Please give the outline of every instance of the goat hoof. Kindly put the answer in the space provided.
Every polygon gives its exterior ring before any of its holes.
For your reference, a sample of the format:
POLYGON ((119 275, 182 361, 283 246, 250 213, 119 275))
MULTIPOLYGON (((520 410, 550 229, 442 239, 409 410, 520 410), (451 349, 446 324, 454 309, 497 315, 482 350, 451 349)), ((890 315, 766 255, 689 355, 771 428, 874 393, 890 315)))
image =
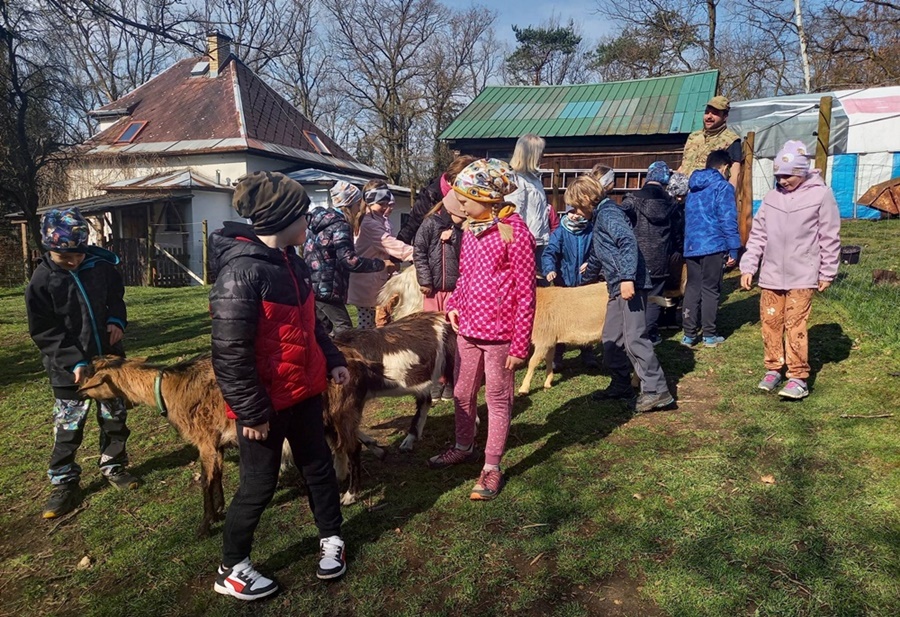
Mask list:
POLYGON ((399 450, 402 452, 410 452, 413 450, 414 444, 416 440, 413 435, 408 435, 399 446, 399 450))
POLYGON ((386 450, 380 447, 375 447, 372 451, 378 460, 384 461, 387 455, 386 450))
POLYGON ((341 498, 341 505, 346 506, 354 505, 357 501, 358 497, 356 494, 353 494, 348 491, 341 498))
POLYGON ((209 524, 205 523, 201 524, 196 533, 197 539, 204 539, 210 537, 210 531, 209 524))

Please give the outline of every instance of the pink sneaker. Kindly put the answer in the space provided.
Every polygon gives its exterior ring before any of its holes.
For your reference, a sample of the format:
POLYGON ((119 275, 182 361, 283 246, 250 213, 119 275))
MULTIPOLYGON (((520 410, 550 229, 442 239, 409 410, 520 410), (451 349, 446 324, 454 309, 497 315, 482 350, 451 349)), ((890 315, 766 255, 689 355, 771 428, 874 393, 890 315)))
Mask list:
POLYGON ((459 464, 467 463, 476 460, 477 456, 473 446, 468 450, 462 450, 452 447, 440 454, 429 459, 428 464, 431 469, 440 469, 459 464))
POLYGON ((470 500, 493 500, 499 493, 505 481, 501 470, 486 470, 482 469, 479 480, 474 487, 470 495, 470 500))

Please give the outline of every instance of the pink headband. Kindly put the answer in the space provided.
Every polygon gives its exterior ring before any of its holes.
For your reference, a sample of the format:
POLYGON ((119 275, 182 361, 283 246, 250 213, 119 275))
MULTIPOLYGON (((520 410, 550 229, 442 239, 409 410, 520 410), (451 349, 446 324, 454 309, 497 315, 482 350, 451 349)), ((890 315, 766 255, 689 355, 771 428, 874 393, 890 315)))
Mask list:
POLYGON ((445 197, 451 192, 452 188, 450 184, 447 180, 445 174, 442 174, 440 178, 440 188, 443 196, 445 197))

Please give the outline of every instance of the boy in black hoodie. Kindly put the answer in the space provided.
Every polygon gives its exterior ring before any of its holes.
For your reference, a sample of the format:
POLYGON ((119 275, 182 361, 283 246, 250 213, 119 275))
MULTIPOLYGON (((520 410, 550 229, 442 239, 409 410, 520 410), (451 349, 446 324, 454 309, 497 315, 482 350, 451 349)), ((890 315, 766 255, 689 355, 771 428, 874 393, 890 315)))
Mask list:
MULTIPOLYGON (((89 226, 76 207, 69 210, 51 210, 42 217, 42 243, 46 251, 26 290, 26 306, 31 337, 40 350, 55 396, 54 417, 55 441, 48 472, 53 490, 43 510, 43 518, 50 519, 64 515, 74 508, 78 499, 81 468, 74 459, 81 442, 91 400, 78 395, 78 386, 87 376, 88 363, 96 356, 108 354, 125 356, 121 342, 127 321, 123 282, 115 267, 119 260, 114 254, 101 248, 88 245, 89 226)), ((116 399, 98 402, 97 418, 100 428, 100 471, 115 488, 136 489, 140 482, 125 470, 128 460, 125 445, 130 432, 126 425, 127 412, 123 400, 116 399)))
POLYGON ((278 478, 283 444, 286 439, 307 484, 308 499, 320 537, 319 579, 336 579, 346 571, 339 492, 331 455, 324 435, 322 397, 329 375, 338 385, 348 382, 347 362, 316 318, 316 301, 308 267, 292 248, 304 244, 310 200, 301 184, 280 173, 256 172, 243 177, 235 188, 233 207, 253 225, 228 222, 210 238, 217 278, 210 294, 213 369, 225 401, 227 415, 237 420, 240 457, 240 485, 227 511, 223 534, 223 558, 213 587, 216 592, 248 601, 270 596, 278 590, 278 583, 256 571, 250 560, 254 533, 262 514, 274 495, 278 478))
MULTIPOLYGON (((643 188, 627 196, 623 201, 623 208, 634 210, 635 216, 634 232, 638 247, 642 254, 651 280, 651 287, 647 291, 648 297, 661 296, 664 290, 670 270, 670 259, 674 253, 680 250, 683 239, 683 232, 679 232, 680 224, 676 202, 667 192, 666 188, 672 173, 665 161, 656 161, 649 166, 643 188)), ((648 302, 646 310, 647 335, 654 346, 662 342, 658 329, 661 307, 654 302, 648 302)))

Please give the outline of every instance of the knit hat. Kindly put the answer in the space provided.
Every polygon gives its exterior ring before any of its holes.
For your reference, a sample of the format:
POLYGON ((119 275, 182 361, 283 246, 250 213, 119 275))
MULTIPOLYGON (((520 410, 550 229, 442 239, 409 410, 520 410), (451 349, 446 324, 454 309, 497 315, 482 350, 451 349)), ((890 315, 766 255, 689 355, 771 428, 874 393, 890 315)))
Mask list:
POLYGON ((362 192, 356 186, 345 181, 338 181, 330 190, 332 202, 331 204, 333 208, 338 208, 351 207, 362 199, 362 192))
POLYGON ((517 175, 506 162, 496 159, 480 159, 465 167, 457 176, 453 185, 454 190, 467 198, 478 202, 490 204, 498 204, 503 202, 505 197, 517 189, 517 175))
POLYGON ((811 164, 807 149, 803 142, 795 140, 788 140, 777 154, 774 160, 774 176, 784 175, 807 176, 810 171, 811 164))
POLYGON ((672 173, 668 165, 663 161, 656 161, 649 166, 646 176, 646 182, 655 182, 664 186, 669 183, 672 173))
POLYGON ((78 207, 64 210, 53 209, 44 214, 41 221, 42 237, 42 245, 46 250, 58 252, 86 252, 89 233, 89 227, 87 222, 81 214, 78 207))
POLYGON ((246 175, 239 179, 233 197, 233 206, 240 216, 251 220, 254 231, 263 235, 271 235, 288 227, 307 212, 310 204, 310 199, 302 185, 285 175, 277 172, 258 171, 246 175))
POLYGON ((456 192, 451 190, 443 197, 442 201, 443 207, 451 214, 462 218, 466 218, 466 214, 462 210, 461 203, 456 192))
POLYGON ((678 172, 673 172, 670 177, 667 187, 667 192, 674 198, 681 197, 687 194, 689 189, 688 176, 685 174, 678 172))

